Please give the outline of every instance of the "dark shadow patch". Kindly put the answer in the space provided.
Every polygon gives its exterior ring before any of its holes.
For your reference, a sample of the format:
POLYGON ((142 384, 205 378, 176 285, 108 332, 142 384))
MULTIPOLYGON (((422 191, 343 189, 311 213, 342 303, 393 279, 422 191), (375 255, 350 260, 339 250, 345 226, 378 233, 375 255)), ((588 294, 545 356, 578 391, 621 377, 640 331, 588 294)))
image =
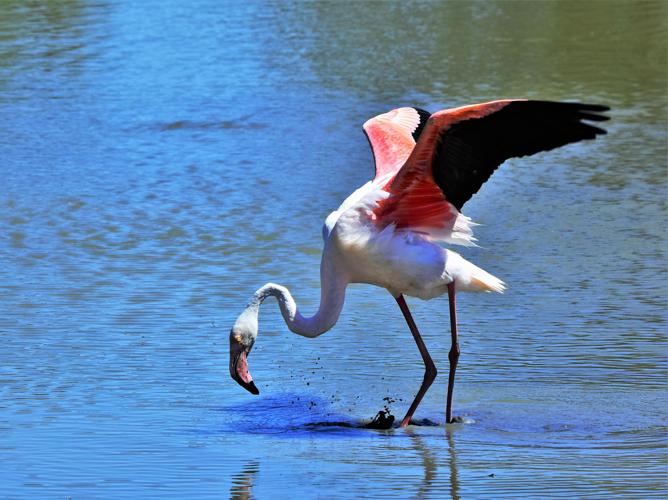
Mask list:
POLYGON ((432 420, 428 419, 424 418, 426 419, 412 419, 410 423, 411 426, 432 427, 438 427, 442 425, 432 420))
MULTIPOLYGON (((388 431, 393 434, 400 427, 400 423, 390 411, 389 406, 394 401, 388 398, 384 409, 378 411, 374 417, 369 419, 355 419, 333 410, 327 400, 310 396, 289 393, 270 396, 266 396, 239 404, 218 408, 224 415, 221 428, 209 431, 211 433, 228 432, 267 435, 284 435, 288 437, 313 437, 316 433, 326 437, 369 437, 371 432, 384 434, 388 431)), ((408 428, 448 428, 442 422, 425 418, 412 420, 408 428)), ((465 419, 462 423, 470 423, 465 419)))
POLYGON ((266 128, 265 124, 254 122, 247 122, 245 117, 235 120, 226 120, 207 122, 202 121, 178 120, 166 123, 156 124, 156 128, 161 131, 194 130, 237 129, 243 128, 246 129, 259 129, 266 128))
POLYGON ((391 428, 395 420, 395 418, 390 412, 387 408, 384 410, 380 410, 377 414, 371 421, 364 425, 365 428, 372 429, 378 429, 382 430, 391 428))

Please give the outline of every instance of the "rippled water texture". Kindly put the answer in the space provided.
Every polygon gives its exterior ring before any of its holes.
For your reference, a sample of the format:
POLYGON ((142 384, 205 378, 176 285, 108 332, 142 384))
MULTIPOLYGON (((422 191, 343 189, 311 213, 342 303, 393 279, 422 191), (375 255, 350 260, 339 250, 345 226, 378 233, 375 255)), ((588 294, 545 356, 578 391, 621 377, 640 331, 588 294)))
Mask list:
POLYGON ((351 3, 62 1, 46 2, 4 1, 0 16, 0 497, 37 498, 231 497, 236 498, 464 498, 591 497, 664 498, 668 468, 666 448, 667 193, 667 8, 665 2, 537 2, 351 3), (392 398, 391 411, 400 419, 422 378, 422 364, 400 313, 388 292, 368 286, 352 286, 339 324, 315 341, 289 334, 273 301, 263 307, 260 336, 250 360, 261 395, 253 398, 228 378, 228 329, 254 290, 269 280, 289 286, 306 313, 318 306, 321 221, 353 190, 372 176, 372 159, 360 127, 367 118, 402 104, 433 109, 511 96, 602 103, 612 107, 608 136, 506 164, 464 209, 477 223, 481 249, 463 249, 464 255, 509 283, 507 294, 460 296, 461 355, 454 409, 470 423, 444 426, 448 339, 447 300, 408 301, 441 373, 415 416, 435 424, 383 431, 359 428, 392 398))

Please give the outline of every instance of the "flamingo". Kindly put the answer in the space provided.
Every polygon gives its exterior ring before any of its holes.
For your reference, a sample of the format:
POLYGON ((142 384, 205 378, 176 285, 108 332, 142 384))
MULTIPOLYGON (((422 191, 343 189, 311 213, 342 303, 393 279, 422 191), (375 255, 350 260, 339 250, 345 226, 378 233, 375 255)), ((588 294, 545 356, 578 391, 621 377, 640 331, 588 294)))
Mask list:
POLYGON ((302 316, 288 288, 270 282, 257 290, 231 329, 229 367, 232 378, 254 395, 259 393, 248 368, 248 356, 257 338, 259 308, 266 298, 275 296, 288 329, 299 335, 313 339, 331 329, 339 318, 344 302, 346 288, 349 283, 365 283, 384 288, 394 297, 407 323, 425 365, 424 379, 400 426, 406 427, 436 376, 437 370, 404 299, 405 295, 428 300, 448 293, 451 341, 445 423, 452 423, 452 402, 456 369, 460 355, 456 314, 456 293, 462 291, 504 293, 504 282, 440 244, 475 245, 472 220, 461 213, 462 206, 473 196, 506 159, 530 155, 605 134, 604 130, 585 121, 607 121, 608 106, 518 99, 507 99, 443 110, 432 114, 419 108, 402 107, 371 118, 363 126, 375 159, 375 177, 352 193, 325 221, 322 231, 324 246, 320 267, 321 295, 319 308, 312 317, 302 316))

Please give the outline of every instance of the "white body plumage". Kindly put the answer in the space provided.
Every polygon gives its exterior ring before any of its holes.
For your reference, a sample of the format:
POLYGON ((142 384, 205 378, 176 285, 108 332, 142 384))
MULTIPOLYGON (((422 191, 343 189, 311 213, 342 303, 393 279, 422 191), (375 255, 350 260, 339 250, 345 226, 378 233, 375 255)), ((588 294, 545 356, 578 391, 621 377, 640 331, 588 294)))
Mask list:
MULTIPOLYGON (((374 212, 379 201, 389 196, 382 188, 387 179, 369 182, 351 194, 339 208, 327 217, 323 231, 325 247, 323 253, 323 267, 336 269, 339 278, 351 283, 367 283, 386 288, 395 297, 402 294, 429 300, 445 293, 448 284, 455 281, 457 290, 502 292, 505 288, 502 281, 466 260, 457 253, 442 247, 436 243, 429 231, 419 232, 396 228, 392 223, 380 231, 374 222, 374 212)), ((471 227, 475 224, 459 213, 456 228, 448 239, 471 245, 473 240, 471 227)))

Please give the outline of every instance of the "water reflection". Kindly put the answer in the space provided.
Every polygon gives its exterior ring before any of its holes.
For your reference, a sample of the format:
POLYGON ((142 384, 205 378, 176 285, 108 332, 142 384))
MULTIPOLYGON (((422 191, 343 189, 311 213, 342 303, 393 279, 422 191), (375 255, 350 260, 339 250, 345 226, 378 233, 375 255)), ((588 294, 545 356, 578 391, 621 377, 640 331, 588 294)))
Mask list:
POLYGON ((421 484, 415 494, 414 498, 419 499, 428 498, 428 496, 431 491, 437 471, 437 459, 429 447, 425 445, 425 443, 423 439, 411 429, 406 429, 406 432, 409 436, 412 442, 414 448, 418 453, 421 460, 424 471, 423 479, 421 484))
POLYGON ((234 475, 232 479, 232 486, 230 490, 230 499, 235 500, 249 500, 253 498, 253 487, 256 475, 259 471, 259 463, 255 461, 251 461, 245 465, 242 471, 234 475))
MULTIPOLYGON (((439 461, 437 456, 434 451, 425 440, 410 427, 405 430, 420 458, 423 469, 423 479, 413 498, 417 499, 430 498, 434 492, 434 485, 438 484, 437 474, 439 461)), ((449 487, 450 495, 453 500, 460 500, 457 457, 457 453, 455 443, 454 431, 450 428, 446 426, 445 433, 447 444, 448 457, 447 461, 449 472, 449 487)), ((439 451, 443 451, 441 447, 439 451)))
POLYGON ((448 444, 450 479, 450 486, 451 496, 453 500, 460 500, 459 489, 459 485, 457 463, 457 454, 455 446, 454 434, 453 430, 446 426, 446 437, 448 444))

